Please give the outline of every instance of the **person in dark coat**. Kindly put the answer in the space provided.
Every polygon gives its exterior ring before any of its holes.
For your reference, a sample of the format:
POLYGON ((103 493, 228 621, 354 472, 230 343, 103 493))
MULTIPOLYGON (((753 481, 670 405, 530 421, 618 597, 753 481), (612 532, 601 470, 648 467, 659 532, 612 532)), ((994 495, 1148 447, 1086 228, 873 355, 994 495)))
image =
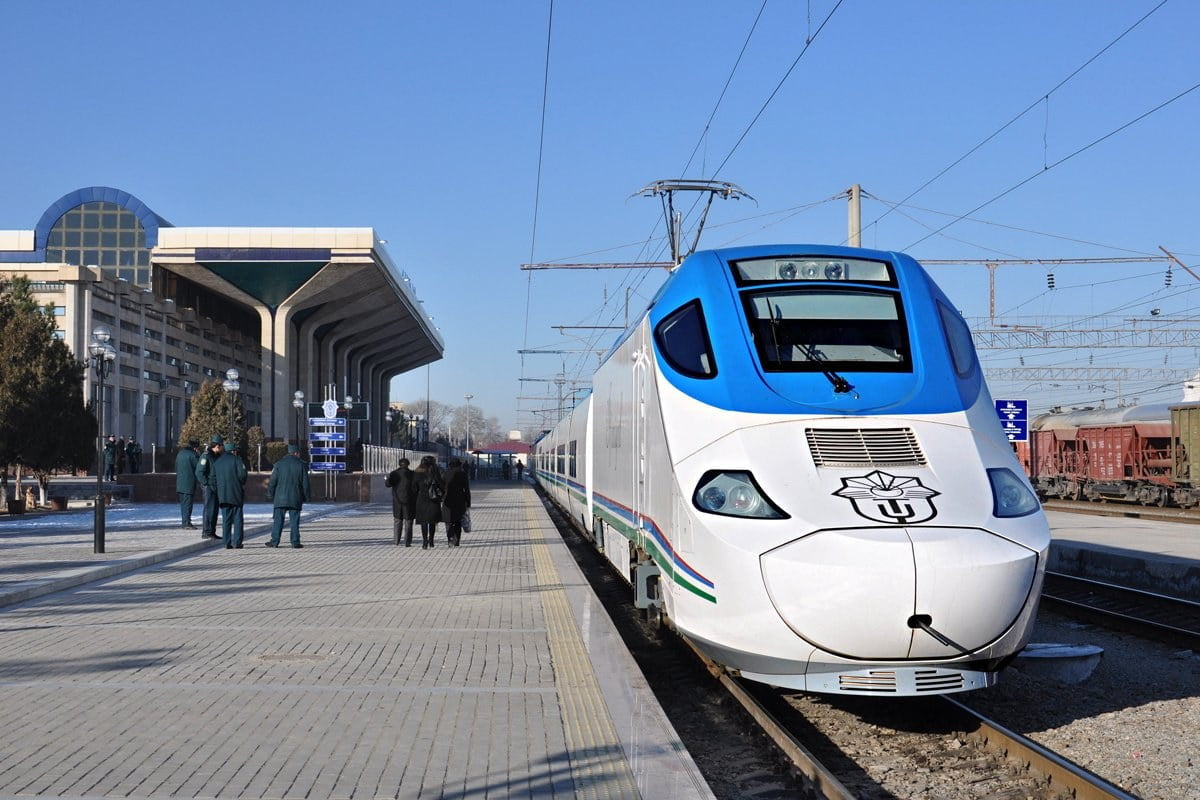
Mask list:
POLYGON ((299 458, 299 447, 294 444, 288 444, 287 455, 279 460, 273 468, 267 487, 267 499, 273 503, 274 518, 270 541, 265 544, 269 547, 279 547, 285 515, 290 515, 290 540, 292 548, 301 548, 299 525, 302 506, 311 496, 311 485, 307 464, 299 458))
POLYGON ((119 475, 124 474, 126 470, 126 461, 127 455, 125 438, 122 436, 117 439, 116 446, 116 473, 119 475))
POLYGON ((202 488, 204 503, 204 509, 202 519, 202 538, 218 538, 216 533, 219 511, 215 473, 215 466, 224 452, 222 437, 218 434, 212 436, 208 448, 199 457, 195 472, 197 482, 202 488))
POLYGON ((512 467, 511 462, 506 458, 502 463, 502 475, 503 479, 507 481, 511 479, 511 473, 512 467))
POLYGON ((217 499, 222 513, 222 536, 226 549, 243 548, 243 509, 248 472, 239 455, 235 444, 231 444, 227 452, 214 462, 212 469, 215 477, 217 499))
POLYGON ((111 434, 107 437, 103 450, 104 470, 104 480, 114 480, 117 460, 116 457, 116 443, 115 436, 111 434))
POLYGON ((126 458, 130 473, 137 474, 140 470, 140 461, 142 449, 135 439, 131 437, 126 444, 125 448, 126 458))
POLYGON ((385 485, 391 489, 394 521, 394 545, 400 545, 402 540, 405 547, 411 547, 415 509, 415 494, 416 490, 414 472, 409 467, 409 459, 401 458, 398 463, 398 467, 386 476, 385 485))
POLYGON ((195 490, 198 484, 195 473, 199 460, 197 452, 199 445, 199 440, 190 440, 186 446, 179 449, 175 460, 176 488, 179 498, 182 525, 183 529, 196 529, 191 520, 195 490))
POLYGON ((470 488, 466 472, 460 460, 455 458, 450 460, 448 469, 444 477, 445 487, 445 495, 443 501, 443 518, 446 522, 448 541, 451 547, 460 546, 462 530, 462 521, 464 514, 471 504, 470 488))
POLYGON ((414 518, 421 528, 423 541, 422 549, 433 548, 437 524, 440 520, 441 500, 444 495, 444 488, 440 472, 433 457, 428 455, 423 457, 414 473, 415 495, 414 518))
POLYGON ((517 480, 519 481, 523 479, 524 465, 522 461, 518 459, 515 464, 516 474, 517 480))

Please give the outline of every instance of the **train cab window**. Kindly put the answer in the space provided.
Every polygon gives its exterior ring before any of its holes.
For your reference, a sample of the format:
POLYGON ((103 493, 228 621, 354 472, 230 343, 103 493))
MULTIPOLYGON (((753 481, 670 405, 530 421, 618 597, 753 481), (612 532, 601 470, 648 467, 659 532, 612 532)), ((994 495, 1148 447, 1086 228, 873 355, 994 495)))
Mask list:
POLYGON ((833 369, 863 372, 911 372, 912 365, 905 322, 899 297, 891 292, 863 289, 790 288, 744 293, 744 304, 755 346, 764 370, 768 372, 807 372, 833 369))
POLYGON ((976 364, 976 354, 973 344, 972 336, 969 328, 959 315, 939 301, 937 305, 946 335, 952 360, 957 374, 961 378, 966 378, 970 375, 976 364))
POLYGON ((715 376, 717 371, 702 309, 698 300, 694 300, 673 312, 661 321, 655 328, 655 340, 659 350, 672 368, 684 375, 695 378, 710 378, 715 376))

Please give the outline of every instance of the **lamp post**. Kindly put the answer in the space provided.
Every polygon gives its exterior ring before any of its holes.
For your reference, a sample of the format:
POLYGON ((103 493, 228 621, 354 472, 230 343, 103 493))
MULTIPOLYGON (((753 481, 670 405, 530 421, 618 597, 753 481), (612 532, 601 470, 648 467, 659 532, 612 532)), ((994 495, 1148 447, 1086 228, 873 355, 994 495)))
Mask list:
POLYGON ((470 442, 471 420, 471 407, 470 402, 473 398, 473 394, 466 394, 464 395, 467 407, 466 420, 466 442, 465 451, 468 462, 470 458, 470 442))
POLYGON ((301 390, 296 390, 293 396, 292 405, 295 410, 296 424, 296 441, 298 447, 302 439, 302 433, 301 414, 304 407, 305 393, 301 390))
POLYGON ((347 424, 345 429, 346 431, 346 468, 348 472, 352 470, 351 458, 355 453, 357 448, 351 440, 353 427, 350 423, 349 416, 354 403, 354 397, 347 394, 342 403, 342 407, 346 412, 346 416, 347 424))
POLYGON ((103 325, 97 325, 92 332, 92 338, 89 344, 90 359, 98 382, 96 406, 98 427, 97 464, 97 484, 94 514, 94 553, 105 553, 105 509, 103 491, 104 455, 104 381, 111 371, 117 352, 110 342, 112 333, 103 325))
POLYGON ((227 398, 229 406, 229 423, 228 438, 231 444, 236 444, 236 440, 234 434, 234 404, 236 392, 240 389, 239 374, 238 370, 234 368, 229 368, 226 373, 226 378, 222 385, 227 394, 227 398))

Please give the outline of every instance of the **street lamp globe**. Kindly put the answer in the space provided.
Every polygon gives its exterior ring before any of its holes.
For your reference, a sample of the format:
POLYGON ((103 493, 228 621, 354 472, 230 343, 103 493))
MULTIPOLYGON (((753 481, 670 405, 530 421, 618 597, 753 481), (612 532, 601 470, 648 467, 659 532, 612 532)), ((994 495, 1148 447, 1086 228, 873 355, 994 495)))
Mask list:
POLYGON ((239 371, 235 368, 231 368, 226 371, 226 378, 230 381, 238 381, 240 375, 239 371))

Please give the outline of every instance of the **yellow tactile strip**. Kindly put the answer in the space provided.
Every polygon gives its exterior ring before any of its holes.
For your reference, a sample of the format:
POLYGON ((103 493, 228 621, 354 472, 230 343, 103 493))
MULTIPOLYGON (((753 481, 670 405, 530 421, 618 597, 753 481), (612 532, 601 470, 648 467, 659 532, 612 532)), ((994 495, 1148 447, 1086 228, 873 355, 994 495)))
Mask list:
POLYGON ((526 492, 525 503, 536 575, 540 586, 543 610, 553 665, 555 686, 562 715, 572 774, 578 798, 641 798, 604 700, 589 657, 571 614, 566 594, 546 543, 546 516, 537 514, 538 500, 534 492, 526 492))

